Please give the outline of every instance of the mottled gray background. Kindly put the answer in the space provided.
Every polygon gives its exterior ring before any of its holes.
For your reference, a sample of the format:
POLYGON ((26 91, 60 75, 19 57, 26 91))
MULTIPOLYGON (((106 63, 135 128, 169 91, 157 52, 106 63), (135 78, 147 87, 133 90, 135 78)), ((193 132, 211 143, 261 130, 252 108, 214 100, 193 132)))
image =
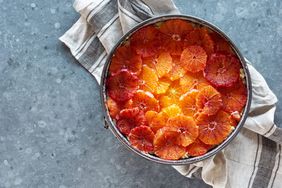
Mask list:
MULTIPOLYGON (((24 187, 28 188, 39 187, 63 188, 70 187, 175 187, 208 187, 198 180, 190 180, 179 175, 175 170, 168 166, 160 165, 147 161, 126 150, 103 125, 99 101, 99 88, 93 77, 78 65, 67 49, 58 41, 58 37, 62 35, 77 19, 78 15, 72 8, 72 0, 15 0, 0 0, 0 165, 0 187, 24 187)), ((207 1, 175 0, 182 12, 203 18, 214 23, 226 32, 235 42, 244 54, 263 75, 281 100, 282 64, 282 52, 281 48, 282 40, 282 8, 280 0, 249 0, 239 1, 211 0, 207 1)), ((282 117, 280 102, 277 109, 276 118, 277 125, 281 123, 282 117)))

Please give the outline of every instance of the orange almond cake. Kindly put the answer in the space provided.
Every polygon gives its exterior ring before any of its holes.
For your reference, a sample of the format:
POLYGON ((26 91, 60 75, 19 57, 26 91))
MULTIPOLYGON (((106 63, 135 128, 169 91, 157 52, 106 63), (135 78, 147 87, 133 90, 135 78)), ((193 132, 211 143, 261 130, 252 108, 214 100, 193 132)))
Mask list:
POLYGON ((242 112, 246 104, 247 98, 247 92, 244 77, 240 72, 242 68, 239 60, 228 43, 220 35, 205 27, 178 18, 146 26, 136 31, 128 40, 118 47, 112 57, 106 84, 107 100, 108 111, 118 130, 128 139, 132 146, 141 151, 168 160, 175 160, 203 155, 226 139, 240 120, 242 112))

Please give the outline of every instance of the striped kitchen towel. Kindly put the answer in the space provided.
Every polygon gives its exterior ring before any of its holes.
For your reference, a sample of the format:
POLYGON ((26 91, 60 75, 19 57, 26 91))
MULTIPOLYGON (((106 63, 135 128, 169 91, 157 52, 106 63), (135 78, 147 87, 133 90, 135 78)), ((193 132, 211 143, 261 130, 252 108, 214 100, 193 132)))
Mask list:
MULTIPOLYGON (((173 167, 183 175, 190 178, 195 177, 202 178, 205 183, 217 188, 245 188, 250 187, 257 188, 261 187, 264 188, 269 187, 282 188, 281 148, 282 140, 282 130, 274 124, 274 114, 277 101, 276 97, 269 88, 263 77, 249 64, 253 89, 253 96, 250 113, 243 128, 236 138, 222 151, 216 155, 204 161, 189 165, 173 167)), ((177 14, 179 12, 171 0, 76 0, 74 3, 75 10, 80 13, 81 17, 60 39, 68 47, 73 55, 84 68, 87 69, 100 83, 101 73, 108 54, 116 42, 124 33, 137 24, 144 20, 157 15, 166 14, 177 14)))

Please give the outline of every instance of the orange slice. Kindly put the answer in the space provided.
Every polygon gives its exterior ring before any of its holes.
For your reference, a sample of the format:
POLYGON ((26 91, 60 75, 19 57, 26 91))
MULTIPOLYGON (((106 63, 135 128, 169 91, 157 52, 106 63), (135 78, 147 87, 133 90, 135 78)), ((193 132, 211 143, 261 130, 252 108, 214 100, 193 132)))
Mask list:
POLYGON ((212 115, 216 114, 219 109, 221 108, 222 104, 222 99, 221 95, 216 89, 211 86, 205 86, 207 87, 203 87, 199 92, 196 99, 196 105, 198 109, 199 112, 208 115, 212 115))
POLYGON ((160 104, 161 107, 164 108, 169 106, 173 104, 173 102, 171 98, 167 96, 161 96, 159 100, 160 104))
POLYGON ((205 51, 202 47, 198 46, 190 46, 186 48, 185 48, 182 53, 180 59, 181 66, 188 71, 193 72, 193 73, 201 71, 205 69, 207 59, 207 55, 205 51))
POLYGON ((192 117, 182 115, 178 115, 174 117, 168 119, 167 124, 168 127, 173 127, 177 128, 178 132, 180 132, 180 135, 178 140, 178 144, 183 146, 185 147, 189 145, 195 141, 199 134, 198 127, 192 117))
POLYGON ((141 89, 148 91, 152 93, 154 93, 156 89, 158 86, 158 77, 155 70, 151 68, 150 69, 147 65, 143 65, 142 72, 140 77, 143 82, 141 86, 141 89))
POLYGON ((158 132, 157 131, 165 126, 169 117, 168 116, 166 113, 162 112, 159 113, 153 118, 149 124, 149 125, 152 129, 154 132, 158 132))
POLYGON ((216 54, 212 54, 210 57, 204 70, 204 75, 205 77, 210 83, 216 87, 230 87, 235 84, 238 80, 240 75, 240 65, 239 60, 235 57, 230 55, 216 54))
POLYGON ((170 85, 170 83, 166 82, 159 81, 157 87, 155 89, 155 93, 158 94, 162 94, 166 93, 166 92, 168 89, 170 85))
POLYGON ((201 31, 201 45, 209 56, 211 54, 214 52, 214 43, 211 36, 210 35, 208 29, 204 28, 202 28, 201 31))
POLYGON ((142 66, 142 61, 141 56, 137 55, 134 51, 131 50, 131 48, 125 45, 118 47, 114 55, 113 55, 109 69, 110 73, 113 74, 114 74, 118 72, 122 69, 126 69, 133 73, 139 74, 141 72, 142 66))
POLYGON ((134 92, 138 89, 139 85, 139 81, 138 77, 134 74, 126 70, 120 70, 119 72, 111 76, 107 79, 107 90, 110 97, 116 101, 122 102, 128 100, 133 97, 134 92))
MULTIPOLYGON (((223 109, 228 112, 231 113, 237 112, 239 115, 240 116, 240 114, 246 104, 247 100, 247 90, 245 84, 240 80, 239 82, 234 85, 234 87, 233 87, 228 90, 226 90, 226 89, 221 92, 222 93, 223 105, 223 109)), ((238 121, 240 118, 241 117, 237 118, 234 118, 238 121)))
POLYGON ((156 64, 155 66, 158 77, 160 78, 167 74, 172 68, 172 59, 169 53, 168 52, 165 52, 161 53, 157 59, 156 64))
POLYGON ((193 28, 192 24, 188 23, 189 22, 179 19, 175 19, 166 21, 161 25, 160 30, 163 33, 170 36, 172 39, 177 41, 182 39, 182 37, 186 37, 185 36, 188 32, 193 30, 193 28))
POLYGON ((162 109, 162 113, 163 112, 167 114, 169 118, 174 117, 177 115, 181 114, 182 113, 181 109, 178 105, 174 104, 171 105, 162 109))
POLYGON ((196 112, 197 112, 196 99, 199 92, 199 91, 194 89, 184 94, 180 97, 180 104, 182 111, 184 114, 185 115, 193 117, 196 112))
POLYGON ((208 30, 209 29, 203 28, 194 28, 193 30, 186 35, 185 39, 189 45, 197 45, 203 47, 203 48, 206 52, 209 55, 214 52, 215 45, 212 37, 208 30))
POLYGON ((143 65, 145 65, 149 67, 150 68, 155 69, 156 63, 156 58, 153 56, 149 56, 151 57, 147 57, 142 59, 143 65))
POLYGON ((203 155, 208 152, 208 150, 212 148, 212 146, 211 145, 207 145, 203 143, 203 142, 198 139, 197 140, 186 148, 188 155, 191 156, 196 157, 194 156, 199 156, 203 155))
POLYGON ((116 119, 117 114, 119 113, 120 109, 118 105, 114 100, 109 97, 110 98, 108 98, 106 103, 109 111, 109 113, 111 117, 111 118, 116 119))
POLYGON ((180 55, 185 45, 185 41, 184 40, 186 33, 192 30, 193 28, 193 26, 189 23, 183 20, 177 19, 179 20, 170 20, 166 21, 160 26, 160 30, 163 34, 167 36, 162 42, 163 42, 165 49, 166 49, 173 55, 180 55))
POLYGON ((157 99, 155 99, 153 94, 149 92, 146 92, 142 90, 138 90, 134 95, 132 98, 132 107, 137 107, 145 112, 149 110, 157 111, 157 113, 160 109, 159 103, 157 99))
POLYGON ((136 127, 131 130, 129 135, 128 138, 132 146, 146 153, 153 152, 154 150, 153 142, 154 138, 154 134, 150 127, 146 126, 138 126, 140 127, 136 127))
POLYGON ((179 84, 183 87, 189 88, 189 90, 194 89, 199 90, 204 87, 210 85, 207 81, 203 76, 202 72, 197 72, 199 73, 190 74, 192 73, 187 73, 179 80, 179 84))
POLYGON ((160 129, 159 129, 156 134, 154 140, 154 146, 155 154, 161 158, 163 159, 170 160, 177 160, 185 156, 186 152, 184 147, 177 144, 180 133, 179 133, 177 128, 173 127, 164 127, 160 129))
POLYGON ((143 57, 147 57, 152 56, 157 52, 161 42, 160 38, 159 40, 160 32, 153 26, 147 26, 135 32, 132 36, 130 40, 130 45, 131 45, 134 50, 135 48, 136 53, 142 56, 143 57))
POLYGON ((166 93, 169 98, 171 98, 173 104, 178 104, 179 102, 180 97, 182 94, 187 92, 188 90, 189 92, 189 88, 185 87, 182 87, 181 84, 180 86, 178 82, 175 82, 171 84, 169 89, 168 89, 167 93, 166 93))
POLYGON ((173 59, 173 63, 172 67, 170 71, 167 75, 168 78, 172 81, 173 81, 177 80, 185 75, 186 71, 180 64, 180 58, 178 56, 174 56, 173 59))
POLYGON ((225 140, 232 131, 234 129, 232 126, 230 119, 230 115, 223 111, 219 111, 216 115, 211 116, 207 116, 202 114, 198 117, 197 122, 198 127, 199 125, 199 139, 206 144, 212 145, 216 145, 219 144, 225 140))
POLYGON ((195 76, 195 74, 186 73, 181 79, 180 77, 179 84, 182 86, 188 87, 191 88, 191 89, 197 87, 195 86, 199 84, 199 80, 197 76, 195 76))
POLYGON ((199 45, 200 47, 201 43, 201 28, 194 28, 194 29, 186 34, 185 39, 189 45, 199 45))
POLYGON ((214 32, 210 34, 214 42, 214 51, 217 52, 227 54, 234 54, 230 45, 225 39, 218 34, 214 32))
POLYGON ((145 113, 145 117, 148 123, 149 123, 153 122, 151 121, 159 114, 155 111, 150 110, 145 113))
POLYGON ((129 109, 124 109, 120 111, 116 125, 120 132, 126 135, 128 135, 132 129, 138 126, 141 126, 146 125, 146 120, 143 111, 137 108, 133 108, 129 109))

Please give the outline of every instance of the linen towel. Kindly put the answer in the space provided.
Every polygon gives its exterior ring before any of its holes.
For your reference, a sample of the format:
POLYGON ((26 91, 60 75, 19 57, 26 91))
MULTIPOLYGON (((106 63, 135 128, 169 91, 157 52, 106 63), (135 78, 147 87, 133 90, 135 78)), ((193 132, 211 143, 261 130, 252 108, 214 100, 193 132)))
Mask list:
MULTIPOLYGON (((248 187, 261 188, 272 187, 277 188, 282 187, 282 171, 281 156, 282 130, 274 124, 274 118, 275 106, 277 102, 277 98, 269 88, 263 77, 249 63, 248 65, 251 75, 253 90, 253 96, 249 115, 243 128, 235 139, 223 150, 216 155, 206 160, 191 165, 177 166, 173 166, 178 172, 187 177, 191 178, 195 177, 202 178, 204 182, 216 188, 241 188, 248 187)), ((60 39, 70 50, 72 54, 84 68, 88 70, 96 79, 99 84, 100 82, 102 70, 108 54, 120 37, 131 28, 142 21, 151 17, 164 14, 178 14, 179 12, 171 0, 76 0, 74 3, 75 10, 80 13, 81 17, 60 39)))

